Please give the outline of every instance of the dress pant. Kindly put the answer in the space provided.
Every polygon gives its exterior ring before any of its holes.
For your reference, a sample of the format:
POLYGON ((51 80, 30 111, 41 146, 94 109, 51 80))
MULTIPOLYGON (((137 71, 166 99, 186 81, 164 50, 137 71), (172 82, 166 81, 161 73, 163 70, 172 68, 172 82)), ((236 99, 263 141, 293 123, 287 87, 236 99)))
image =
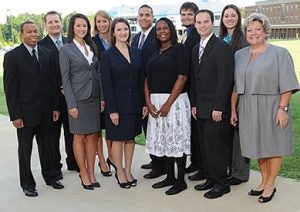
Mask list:
POLYGON ((32 151, 33 139, 35 137, 37 143, 42 175, 46 183, 50 184, 55 181, 58 180, 56 172, 53 165, 53 155, 51 151, 51 139, 50 135, 52 131, 51 125, 43 124, 45 123, 41 123, 37 126, 33 127, 25 127, 18 129, 17 128, 18 146, 19 172, 20 174, 20 183, 22 188, 25 189, 35 188, 36 184, 31 171, 31 155, 32 151))
POLYGON ((214 121, 209 119, 198 119, 197 122, 198 128, 198 132, 200 144, 201 155, 202 155, 203 172, 205 176, 208 180, 212 180, 215 184, 215 187, 223 188, 229 186, 227 179, 227 170, 231 161, 232 143, 232 132, 230 122, 228 119, 223 120, 219 122, 214 121))
POLYGON ((202 173, 203 172, 202 168, 201 157, 200 144, 198 134, 197 124, 197 120, 195 120, 192 116, 191 121, 191 154, 190 158, 191 164, 192 164, 197 167, 200 173, 202 173))

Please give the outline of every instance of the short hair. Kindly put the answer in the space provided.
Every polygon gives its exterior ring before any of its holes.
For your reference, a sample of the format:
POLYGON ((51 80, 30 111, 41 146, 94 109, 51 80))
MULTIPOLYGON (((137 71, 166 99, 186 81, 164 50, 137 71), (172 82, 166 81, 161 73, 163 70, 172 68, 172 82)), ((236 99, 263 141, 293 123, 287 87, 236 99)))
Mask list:
POLYGON ((196 13, 199 9, 199 7, 193 2, 186 2, 182 4, 180 8, 180 11, 179 11, 181 15, 181 11, 184 10, 192 10, 196 15, 196 13))
POLYGON ((153 15, 153 11, 152 7, 146 4, 141 5, 138 9, 138 11, 143 8, 147 8, 150 9, 152 15, 153 15))
POLYGON ((129 35, 127 41, 129 45, 131 38, 131 29, 129 24, 127 20, 123 18, 119 17, 120 18, 116 18, 112 21, 111 28, 110 39, 112 47, 113 46, 115 46, 116 42, 116 40, 114 34, 115 28, 117 23, 122 23, 126 24, 129 30, 129 35))
POLYGON ((110 25, 109 28, 110 28, 112 21, 112 20, 111 16, 108 14, 109 13, 103 10, 98 10, 100 11, 97 11, 94 17, 94 22, 93 35, 96 36, 99 32, 97 28, 96 21, 97 16, 99 16, 103 17, 103 18, 108 20, 110 25))
POLYGON ((20 25, 20 33, 23 33, 24 31, 24 26, 28 24, 33 24, 37 25, 32 21, 28 20, 24 22, 20 25))
POLYGON ((156 29, 159 22, 162 21, 166 22, 170 30, 171 36, 171 44, 173 44, 173 45, 177 43, 178 39, 175 27, 172 21, 169 19, 165 17, 161 18, 156 22, 154 29, 155 27, 155 35, 156 43, 159 48, 161 47, 161 43, 157 38, 156 29))
POLYGON ((271 24, 269 18, 265 15, 261 13, 252 13, 247 17, 246 17, 243 23, 243 28, 246 35, 246 29, 250 23, 256 21, 260 22, 263 26, 264 31, 268 36, 271 32, 271 24))
POLYGON ((210 17, 212 22, 214 22, 214 13, 211 11, 207 9, 200 9, 202 10, 198 10, 195 15, 195 19, 196 21, 196 16, 200 13, 205 13, 209 14, 210 17))
POLYGON ((47 20, 47 16, 50 15, 58 15, 61 22, 62 20, 61 14, 56 11, 51 11, 47 12, 43 18, 45 24, 47 20))

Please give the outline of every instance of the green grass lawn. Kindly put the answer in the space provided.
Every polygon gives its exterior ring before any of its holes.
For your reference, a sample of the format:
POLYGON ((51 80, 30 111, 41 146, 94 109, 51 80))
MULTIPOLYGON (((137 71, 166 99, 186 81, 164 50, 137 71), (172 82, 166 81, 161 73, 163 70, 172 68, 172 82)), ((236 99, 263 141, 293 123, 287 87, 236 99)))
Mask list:
MULTIPOLYGON (((280 174, 282 176, 300 180, 300 167, 299 169, 300 161, 300 92, 299 92, 292 96, 291 104, 293 117, 292 119, 293 123, 294 143, 294 148, 295 150, 293 155, 284 158, 283 165, 280 174)), ((290 52, 293 58, 297 76, 300 82, 300 40, 287 40, 285 41, 271 41, 271 43, 280 46, 287 48, 290 52)), ((0 69, 0 114, 8 114, 7 111, 6 105, 3 88, 3 79, 2 74, 3 76, 2 70, 3 56, 0 56, 0 62, 1 66, 0 69)), ((145 136, 141 135, 136 137, 136 142, 143 145, 145 142, 144 137, 145 136)), ((255 160, 251 164, 251 169, 259 169, 255 160)))

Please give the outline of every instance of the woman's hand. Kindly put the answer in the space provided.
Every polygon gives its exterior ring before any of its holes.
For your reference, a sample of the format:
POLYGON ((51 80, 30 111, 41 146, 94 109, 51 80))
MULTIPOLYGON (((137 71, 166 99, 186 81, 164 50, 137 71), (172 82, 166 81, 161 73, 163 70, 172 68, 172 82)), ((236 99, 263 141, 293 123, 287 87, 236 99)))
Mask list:
POLYGON ((276 120, 276 126, 278 123, 281 129, 282 129, 286 128, 287 124, 288 124, 289 120, 288 114, 282 109, 279 108, 277 113, 276 120))
POLYGON ((235 128, 236 126, 237 128, 238 118, 236 110, 232 110, 231 112, 231 116, 230 120, 231 126, 232 124, 235 128))
POLYGON ((79 113, 78 108, 71 108, 70 110, 69 108, 69 113, 72 118, 77 119, 79 115, 79 113))
POLYGON ((119 122, 119 114, 117 113, 111 113, 110 116, 112 123, 116 126, 118 126, 119 122))
POLYGON ((171 105, 170 105, 166 103, 164 103, 158 112, 158 116, 164 117, 168 117, 167 116, 170 110, 171 105))
POLYGON ((219 122, 222 121, 222 112, 221 111, 217 111, 213 110, 212 113, 212 118, 215 122, 219 122))
POLYGON ((142 119, 144 119, 148 114, 148 107, 144 106, 142 110, 142 119))
POLYGON ((105 101, 101 101, 100 104, 100 112, 102 113, 104 111, 105 107, 105 101))
POLYGON ((192 115, 195 120, 197 120, 197 108, 196 107, 192 107, 191 110, 192 115))
POLYGON ((158 118, 158 114, 157 110, 153 104, 149 104, 151 105, 148 105, 148 110, 152 117, 154 118, 158 118))

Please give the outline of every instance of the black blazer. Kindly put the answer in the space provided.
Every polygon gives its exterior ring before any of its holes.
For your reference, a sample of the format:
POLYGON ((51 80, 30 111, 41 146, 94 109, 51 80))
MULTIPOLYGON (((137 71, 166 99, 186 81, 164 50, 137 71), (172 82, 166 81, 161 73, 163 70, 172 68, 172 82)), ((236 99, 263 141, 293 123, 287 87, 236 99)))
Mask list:
POLYGON ((39 68, 32 59, 31 55, 23 44, 22 44, 4 55, 4 87, 9 115, 11 121, 21 118, 23 119, 25 127, 34 127, 38 125, 43 121, 47 123, 52 123, 52 111, 59 111, 58 97, 55 80, 55 76, 52 71, 54 66, 53 57, 48 49, 38 45, 38 50, 39 68))
POLYGON ((126 59, 114 45, 111 48, 103 52, 101 58, 100 66, 100 70, 102 78, 102 83, 105 102, 105 113, 109 114, 115 112, 126 114, 135 113, 141 113, 144 100, 143 97, 143 84, 145 77, 143 65, 142 53, 139 49, 129 46, 128 45, 131 62, 130 64, 126 59))
POLYGON ((195 27, 193 25, 193 27, 190 33, 184 43, 183 43, 189 53, 191 54, 193 47, 200 42, 200 36, 197 31, 195 27))
MULTIPOLYGON (((149 33, 147 37, 141 50, 142 50, 142 54, 144 63, 145 65, 151 58, 156 51, 157 47, 155 38, 154 27, 153 27, 149 33)), ((141 35, 141 32, 140 32, 133 37, 131 45, 134 47, 138 48, 139 39, 141 35)))
POLYGON ((101 54, 102 52, 106 50, 105 49, 101 41, 98 36, 97 34, 96 36, 92 37, 92 39, 96 45, 97 47, 99 56, 98 57, 100 60, 101 54))
POLYGON ((234 62, 234 58, 232 50, 230 46, 222 40, 213 35, 212 35, 207 44, 203 53, 200 65, 198 58, 199 44, 194 47, 192 51, 192 72, 190 92, 191 92, 191 104, 193 107, 197 106, 197 117, 201 119, 212 119, 211 115, 213 110, 222 111, 222 115, 223 119, 228 119, 230 116, 230 100, 233 84, 234 62))

